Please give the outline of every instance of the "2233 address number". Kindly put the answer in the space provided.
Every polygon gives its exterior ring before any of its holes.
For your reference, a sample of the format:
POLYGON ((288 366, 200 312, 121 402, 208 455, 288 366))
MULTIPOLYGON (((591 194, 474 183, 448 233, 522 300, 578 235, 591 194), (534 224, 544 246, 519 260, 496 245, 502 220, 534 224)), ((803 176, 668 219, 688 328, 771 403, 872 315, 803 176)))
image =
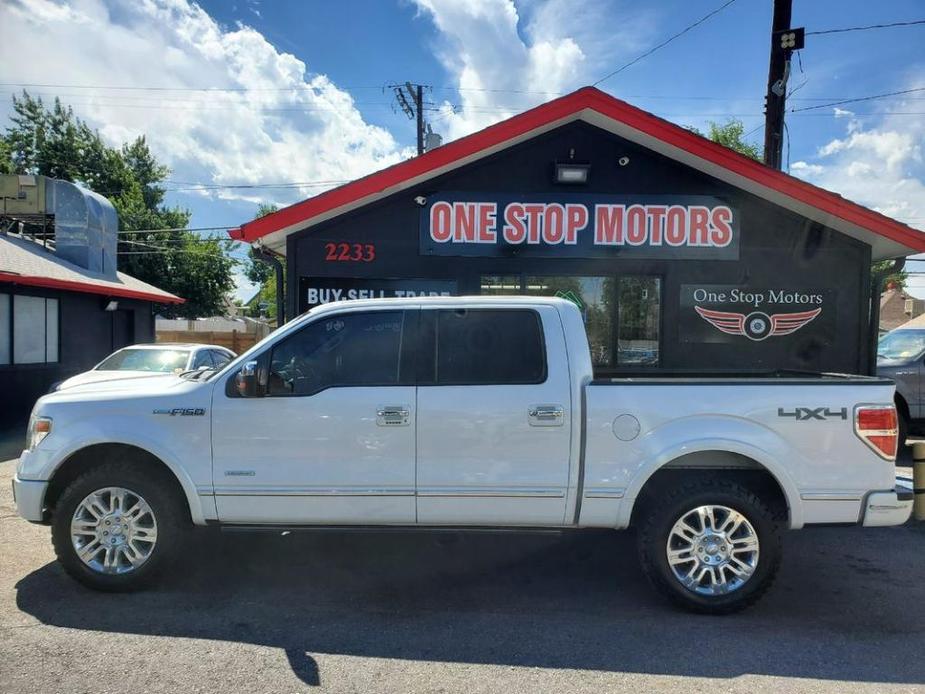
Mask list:
POLYGON ((376 249, 374 244, 347 243, 325 243, 325 261, 332 262, 371 262, 375 260, 376 256, 376 249))

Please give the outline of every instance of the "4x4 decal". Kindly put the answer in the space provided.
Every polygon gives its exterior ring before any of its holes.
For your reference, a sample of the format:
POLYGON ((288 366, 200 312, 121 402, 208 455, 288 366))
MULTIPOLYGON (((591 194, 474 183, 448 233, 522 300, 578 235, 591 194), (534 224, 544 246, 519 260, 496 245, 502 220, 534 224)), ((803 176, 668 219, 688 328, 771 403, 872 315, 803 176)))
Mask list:
POLYGON ((836 418, 844 420, 848 420, 848 413, 847 408, 842 408, 835 410, 828 407, 811 408, 805 407, 796 407, 791 411, 787 411, 783 408, 778 408, 778 417, 793 417, 797 421, 824 420, 828 418, 836 418))

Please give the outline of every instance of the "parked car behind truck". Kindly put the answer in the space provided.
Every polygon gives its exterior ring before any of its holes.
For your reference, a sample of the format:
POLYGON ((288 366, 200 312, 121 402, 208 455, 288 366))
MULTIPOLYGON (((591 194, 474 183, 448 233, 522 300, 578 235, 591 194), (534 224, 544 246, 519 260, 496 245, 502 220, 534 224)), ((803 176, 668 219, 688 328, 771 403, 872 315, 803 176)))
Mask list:
POLYGON ((155 377, 187 370, 196 370, 205 368, 222 367, 236 357, 235 353, 221 346, 192 343, 157 343, 153 344, 138 344, 125 347, 114 352, 88 371, 80 373, 54 385, 52 390, 60 390, 79 385, 117 380, 155 377))
POLYGON ((925 429, 925 392, 922 387, 925 380, 925 325, 920 325, 921 321, 917 320, 910 321, 910 327, 901 326, 882 337, 878 343, 877 372, 879 376, 892 379, 896 386, 896 401, 901 443, 905 441, 906 435, 910 433, 917 434, 925 429))
POLYGON ((357 301, 323 305, 281 328, 225 368, 133 384, 74 388, 42 397, 36 405, 14 484, 19 513, 28 520, 50 523, 57 556, 68 573, 93 588, 124 591, 148 582, 169 564, 190 524, 285 528, 334 525, 484 528, 636 528, 642 568, 660 592, 689 609, 722 614, 748 606, 770 587, 781 561, 781 529, 836 523, 878 526, 904 523, 911 511, 912 494, 893 487, 897 424, 892 382, 872 377, 806 376, 593 379, 587 336, 577 307, 564 300, 518 296, 357 301))

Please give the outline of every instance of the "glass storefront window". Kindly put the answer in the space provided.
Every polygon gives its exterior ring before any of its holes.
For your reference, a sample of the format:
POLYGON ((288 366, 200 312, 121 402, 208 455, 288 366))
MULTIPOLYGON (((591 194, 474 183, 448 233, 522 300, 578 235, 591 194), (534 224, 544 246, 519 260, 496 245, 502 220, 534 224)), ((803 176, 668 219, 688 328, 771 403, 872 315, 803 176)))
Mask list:
POLYGON ((627 276, 613 277, 482 275, 481 282, 481 295, 515 295, 556 296, 568 299, 579 306, 585 323, 595 371, 606 371, 621 367, 653 367, 659 365, 660 278, 649 276, 627 276))
POLYGON ((618 295, 617 301, 618 309, 617 361, 616 366, 656 366, 659 361, 660 287, 660 279, 656 277, 638 276, 625 276, 619 278, 617 287, 618 295))
POLYGON ((614 279, 605 277, 585 277, 565 276, 525 277, 524 295, 557 296, 571 301, 577 305, 582 312, 590 344, 593 366, 598 367, 610 366, 612 359, 612 319, 613 311, 609 299, 612 295, 611 286, 614 279))

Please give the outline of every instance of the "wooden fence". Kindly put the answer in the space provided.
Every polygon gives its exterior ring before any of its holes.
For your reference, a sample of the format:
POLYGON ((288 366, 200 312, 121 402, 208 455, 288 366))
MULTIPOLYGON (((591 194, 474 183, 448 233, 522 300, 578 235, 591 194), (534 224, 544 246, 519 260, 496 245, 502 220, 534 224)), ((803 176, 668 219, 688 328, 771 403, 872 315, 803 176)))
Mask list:
POLYGON ((156 343, 167 342, 197 343, 217 345, 225 347, 239 355, 254 345, 260 339, 256 334, 236 331, 227 332, 211 331, 197 331, 161 330, 156 332, 156 343))

